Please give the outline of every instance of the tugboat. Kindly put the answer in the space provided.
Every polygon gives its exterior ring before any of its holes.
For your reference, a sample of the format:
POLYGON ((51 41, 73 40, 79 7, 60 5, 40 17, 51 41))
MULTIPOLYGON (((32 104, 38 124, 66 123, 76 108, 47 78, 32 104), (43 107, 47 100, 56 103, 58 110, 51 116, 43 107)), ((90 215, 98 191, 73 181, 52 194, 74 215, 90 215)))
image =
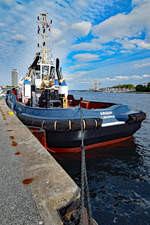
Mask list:
POLYGON ((56 152, 76 152, 81 151, 81 122, 83 125, 85 150, 92 149, 98 146, 106 145, 125 140, 131 137, 141 126, 142 121, 146 118, 146 114, 141 111, 133 111, 126 105, 121 105, 112 103, 88 101, 84 101, 83 99, 75 100, 73 96, 68 94, 68 86, 62 74, 62 70, 59 65, 60 63, 57 57, 55 66, 52 57, 48 58, 47 39, 47 33, 51 31, 52 20, 48 23, 46 14, 41 14, 41 17, 37 16, 38 26, 38 34, 40 34, 42 38, 42 45, 37 47, 41 47, 41 52, 37 52, 34 60, 28 69, 28 72, 19 85, 20 86, 9 91, 6 101, 8 105, 16 114, 21 121, 31 129, 33 133, 37 130, 40 131, 44 131, 44 138, 42 142, 49 151, 56 152))

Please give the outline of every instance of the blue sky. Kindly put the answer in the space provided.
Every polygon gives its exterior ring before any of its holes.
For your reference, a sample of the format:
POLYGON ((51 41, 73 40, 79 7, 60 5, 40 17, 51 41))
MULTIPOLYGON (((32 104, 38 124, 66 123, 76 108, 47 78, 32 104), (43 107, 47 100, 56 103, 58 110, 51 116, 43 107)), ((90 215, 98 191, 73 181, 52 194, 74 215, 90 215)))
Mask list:
POLYGON ((130 83, 137 84, 150 82, 150 15, 149 11, 150 7, 150 0, 41 0, 0 0, 0 85, 4 86, 11 84, 11 70, 15 68, 19 71, 19 76, 23 77, 27 71, 28 67, 32 62, 36 51, 38 51, 37 47, 38 38, 36 33, 37 29, 36 17, 43 12, 48 14, 48 18, 53 20, 51 38, 48 42, 52 51, 54 59, 59 56, 62 65, 64 77, 67 81, 70 89, 88 89, 93 87, 94 82, 99 82, 101 87, 113 86, 119 84, 130 83))

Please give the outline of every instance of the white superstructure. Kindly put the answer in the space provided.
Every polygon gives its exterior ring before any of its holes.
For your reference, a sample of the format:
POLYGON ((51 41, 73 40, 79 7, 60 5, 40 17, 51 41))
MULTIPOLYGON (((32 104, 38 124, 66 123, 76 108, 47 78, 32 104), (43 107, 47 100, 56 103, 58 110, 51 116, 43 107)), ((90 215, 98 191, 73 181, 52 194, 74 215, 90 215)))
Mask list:
POLYGON ((29 100, 33 101, 33 97, 39 101, 40 96, 39 92, 40 93, 45 91, 46 94, 49 99, 49 101, 54 102, 59 101, 65 103, 62 107, 67 107, 68 88, 67 84, 63 78, 61 68, 59 68, 59 60, 57 57, 56 61, 56 65, 55 67, 53 59, 52 57, 52 53, 50 57, 48 55, 49 50, 47 47, 47 40, 48 34, 51 30, 52 19, 49 23, 47 20, 47 15, 42 13, 40 18, 38 15, 37 20, 38 24, 38 28, 37 32, 41 39, 41 44, 38 43, 38 47, 42 49, 36 53, 36 56, 32 64, 30 65, 29 70, 24 79, 23 85, 22 98, 24 104, 25 102, 29 100), (60 99, 58 97, 59 95, 60 99))

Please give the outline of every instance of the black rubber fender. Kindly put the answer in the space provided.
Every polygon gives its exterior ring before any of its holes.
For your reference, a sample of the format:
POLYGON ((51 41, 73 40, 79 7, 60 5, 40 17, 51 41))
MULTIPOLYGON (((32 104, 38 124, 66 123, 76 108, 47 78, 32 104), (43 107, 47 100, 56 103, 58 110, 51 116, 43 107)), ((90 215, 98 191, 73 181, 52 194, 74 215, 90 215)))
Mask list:
MULTIPOLYGON (((70 131, 74 131, 81 130, 81 121, 80 119, 62 120, 47 119, 39 118, 27 115, 23 113, 17 115, 22 122, 26 125, 29 126, 40 127, 48 131, 61 132, 70 131)), ((101 126, 102 124, 102 119, 98 118, 85 118, 87 119, 83 119, 83 127, 85 130, 90 129, 95 129, 101 126)))
POLYGON ((132 123, 141 122, 146 119, 146 114, 143 112, 138 112, 140 113, 136 113, 128 115, 129 119, 128 119, 127 123, 132 123))

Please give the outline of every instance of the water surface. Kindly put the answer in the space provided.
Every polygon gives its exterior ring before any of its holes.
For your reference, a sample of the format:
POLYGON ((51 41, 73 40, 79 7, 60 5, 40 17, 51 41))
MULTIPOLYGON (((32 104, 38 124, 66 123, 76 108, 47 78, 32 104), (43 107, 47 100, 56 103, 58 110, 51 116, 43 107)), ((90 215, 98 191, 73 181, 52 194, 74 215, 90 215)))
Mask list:
MULTIPOLYGON (((93 216, 100 225, 150 225, 150 147, 150 140, 149 136, 150 128, 150 94, 122 93, 112 93, 90 92, 85 92, 73 91, 72 93, 77 98, 82 97, 87 100, 110 102, 125 104, 129 105, 132 109, 143 110, 147 115, 146 120, 142 123, 142 127, 135 133, 133 138, 125 142, 111 146, 90 150, 86 152, 86 159, 90 193, 93 216)), ((55 155, 56 158, 79 186, 80 184, 80 153, 75 153, 73 154, 60 154, 55 155)))

